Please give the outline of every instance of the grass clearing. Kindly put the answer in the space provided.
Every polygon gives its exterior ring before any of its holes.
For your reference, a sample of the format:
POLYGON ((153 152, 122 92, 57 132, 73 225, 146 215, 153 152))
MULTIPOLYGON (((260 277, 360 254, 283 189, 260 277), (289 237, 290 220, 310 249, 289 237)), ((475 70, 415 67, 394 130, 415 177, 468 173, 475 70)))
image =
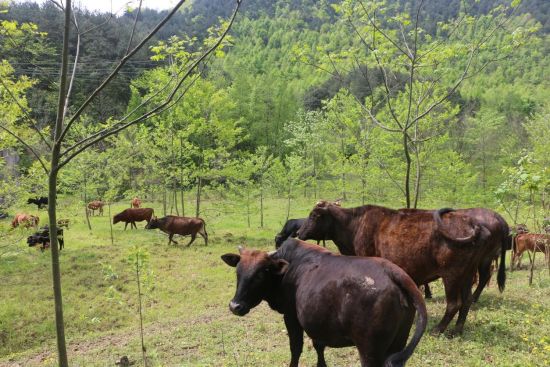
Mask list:
MULTIPOLYGON (((134 245, 143 246, 150 254, 144 290, 145 343, 151 366, 286 366, 290 359, 287 336, 282 317, 263 303, 242 319, 229 313, 228 303, 235 291, 235 272, 220 260, 220 254, 235 252, 238 245, 269 250, 273 249, 273 238, 285 221, 286 200, 270 200, 266 202, 265 228, 258 229, 259 215, 254 213, 251 229, 247 227, 246 211, 241 203, 207 201, 203 204, 210 242, 207 248, 200 237, 188 248, 184 246, 190 238, 176 238, 180 244, 167 246, 167 236, 159 232, 143 230, 144 223, 138 225, 139 229, 123 231, 122 223, 114 227, 115 244, 111 246, 108 215, 91 218, 93 231, 87 229, 83 211, 72 200, 62 198, 59 218, 71 218, 71 228, 65 231, 66 248, 61 252, 63 296, 69 359, 72 366, 114 366, 114 362, 125 354, 142 367, 139 335, 135 273, 128 258, 134 245)), ((463 336, 452 339, 426 334, 407 365, 414 366, 550 366, 550 277, 544 266, 543 256, 538 255, 533 286, 528 287, 528 270, 509 272, 505 293, 499 294, 494 280, 469 314, 463 336)), ((56 366, 56 351, 49 253, 26 247, 25 238, 31 230, 8 231, 8 221, 1 221, 0 229, 0 366, 56 366)), ((355 348, 329 349, 326 353, 329 366, 359 366, 355 348)), ((434 299, 427 301, 430 328, 442 317, 445 306, 442 283, 436 282, 433 287, 434 299)), ((310 341, 307 337, 301 366, 314 366, 317 359, 310 341)), ((312 206, 312 201, 293 202, 293 208, 306 208, 291 211, 291 217, 304 217, 312 206)), ((112 206, 112 215, 127 207, 127 202, 112 206)), ((41 211, 41 223, 46 223, 46 213, 41 211)), ((161 207, 155 203, 155 211, 160 217, 161 207)))

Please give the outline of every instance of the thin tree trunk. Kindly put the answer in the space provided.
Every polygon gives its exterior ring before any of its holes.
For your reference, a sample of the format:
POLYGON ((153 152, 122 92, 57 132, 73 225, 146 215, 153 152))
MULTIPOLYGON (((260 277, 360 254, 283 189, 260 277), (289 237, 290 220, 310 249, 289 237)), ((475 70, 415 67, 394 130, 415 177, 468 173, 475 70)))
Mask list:
POLYGON ((197 186, 196 205, 196 217, 198 218, 200 213, 201 195, 201 191, 202 179, 199 175, 198 180, 197 186))
POLYGON ((141 345, 142 347, 142 355, 144 366, 147 367, 146 353, 146 349, 144 343, 143 323, 142 306, 142 300, 140 282, 139 256, 139 253, 136 253, 136 273, 138 289, 139 310, 140 324, 141 345))
POLYGON ((406 165, 405 186, 405 190, 406 208, 410 208, 411 204, 410 195, 410 177, 411 163, 411 159, 408 148, 408 140, 407 136, 405 132, 403 132, 403 145, 406 161, 406 165))
POLYGON ((182 216, 185 216, 185 205, 184 190, 182 186, 181 191, 181 204, 182 212, 182 216))
POLYGON ((288 197, 287 210, 286 221, 288 221, 290 216, 291 197, 291 183, 289 183, 288 192, 288 197))
POLYGON ((260 227, 263 228, 264 226, 264 215, 263 196, 263 178, 260 183, 260 227))
POLYGON ((111 245, 114 246, 114 241, 113 230, 111 218, 111 204, 109 201, 108 206, 108 214, 110 229, 111 245))
POLYGON ((174 198, 173 196, 174 205, 177 216, 179 216, 179 213, 177 199, 177 192, 176 183, 174 179, 173 191, 174 189, 174 198))
POLYGON ((84 205, 85 211, 85 216, 88 227, 91 232, 92 229, 91 224, 89 218, 89 213, 87 205, 88 205, 88 201, 86 191, 87 193, 86 185, 87 187, 87 177, 88 176, 84 175, 84 201, 85 207, 84 205))
POLYGON ((182 216, 185 216, 185 211, 184 192, 184 183, 183 185, 184 180, 183 159, 183 137, 180 136, 180 182, 181 200, 182 216))
POLYGON ((247 187, 247 220, 248 228, 252 227, 251 226, 250 219, 250 189, 251 188, 247 187))
POLYGON ((166 187, 164 187, 163 194, 163 211, 165 217, 167 214, 167 192, 166 187))
POLYGON ((420 186, 421 172, 420 161, 419 157, 418 146, 416 146, 415 149, 416 169, 415 186, 414 191, 415 189, 414 196, 414 208, 417 208, 420 192, 420 186))

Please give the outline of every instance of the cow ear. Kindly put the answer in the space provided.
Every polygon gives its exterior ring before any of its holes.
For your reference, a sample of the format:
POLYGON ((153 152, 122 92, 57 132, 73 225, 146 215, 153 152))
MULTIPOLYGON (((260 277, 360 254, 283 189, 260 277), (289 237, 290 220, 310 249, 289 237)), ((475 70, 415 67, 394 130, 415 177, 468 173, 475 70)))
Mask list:
POLYGON ((286 272, 288 268, 289 263, 285 260, 283 259, 279 259, 274 262, 274 265, 276 274, 280 275, 284 275, 286 272))
POLYGON ((228 265, 232 267, 236 267, 240 260, 240 255, 234 254, 225 254, 221 256, 221 259, 228 265))

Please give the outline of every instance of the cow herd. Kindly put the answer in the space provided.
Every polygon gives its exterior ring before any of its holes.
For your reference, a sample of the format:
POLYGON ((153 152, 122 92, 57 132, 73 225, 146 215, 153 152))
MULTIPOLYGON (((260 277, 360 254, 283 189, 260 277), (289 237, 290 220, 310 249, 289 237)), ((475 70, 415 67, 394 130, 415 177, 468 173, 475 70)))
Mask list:
MULTIPOLYGON (((223 254, 222 259, 227 265, 237 268, 237 290, 229 305, 230 312, 242 317, 263 301, 283 316, 289 339, 291 355, 290 367, 297 367, 303 347, 304 332, 312 339, 317 355, 317 367, 326 366, 324 348, 353 346, 357 348, 362 366, 403 366, 418 344, 427 326, 427 311, 419 286, 424 285, 428 296, 430 282, 441 278, 444 286, 446 307, 443 317, 431 331, 435 334, 444 333, 456 315, 456 323, 450 335, 461 334, 472 303, 477 301, 491 277, 493 269, 497 269, 497 283, 500 291, 504 291, 506 280, 506 250, 512 250, 511 269, 521 266, 521 257, 524 252, 543 252, 549 262, 550 234, 530 233, 525 225, 517 225, 511 230, 501 215, 486 208, 425 210, 413 209, 393 209, 372 205, 344 209, 339 202, 319 201, 306 218, 288 220, 275 238, 275 250, 270 252, 239 248, 239 254, 223 254), (325 248, 325 240, 332 240, 341 254, 334 253, 325 248), (407 344, 416 313, 415 332, 407 344), (305 240, 316 240, 318 245, 309 243, 305 240), (478 284, 472 293, 475 278, 478 284)), ((168 235, 168 244, 175 243, 174 235, 191 236, 189 247, 199 234, 208 245, 205 220, 168 215, 157 219, 152 208, 141 208, 141 199, 133 198, 128 208, 113 216, 113 224, 123 223, 137 229, 136 222, 147 221, 145 229, 158 229, 168 235)), ((49 229, 45 227, 28 238, 29 246, 39 245, 42 250, 49 247, 49 229)), ((38 226, 38 217, 19 213, 13 220, 12 226, 38 226)), ((96 200, 86 204, 87 215, 103 214, 104 201, 96 200)), ((28 200, 39 207, 47 204, 46 197, 28 200)), ((63 248, 63 231, 61 227, 59 246, 63 248)), ((550 233, 550 220, 545 219, 546 230, 550 233)), ((61 220, 59 225, 68 227, 68 220, 61 220)))
POLYGON ((321 200, 313 209, 307 218, 288 221, 275 238, 275 252, 265 252, 239 248, 239 254, 224 254, 222 260, 237 270, 237 291, 229 304, 230 312, 242 317, 263 300, 274 310, 282 314, 288 333, 291 355, 290 367, 297 366, 302 349, 304 331, 311 338, 318 357, 317 366, 325 366, 324 347, 356 346, 362 366, 402 366, 412 354, 426 327, 426 307, 418 287, 441 278, 445 289, 446 310, 442 319, 432 330, 433 334, 442 334, 458 313, 456 325, 449 335, 461 334, 471 305, 477 301, 491 276, 494 262, 498 264, 497 282, 500 292, 504 290, 506 280, 505 255, 507 250, 513 250, 513 262, 525 250, 545 252, 547 257, 550 249, 550 234, 521 233, 514 238, 504 218, 492 210, 480 208, 454 210, 447 208, 435 210, 401 209, 397 210, 371 205, 343 209, 340 204, 321 200), (332 240, 342 255, 337 255, 324 248, 303 241, 306 240, 332 240), (414 335, 406 345, 416 311, 417 317, 414 335), (476 277, 479 283, 472 294, 472 287, 476 277))

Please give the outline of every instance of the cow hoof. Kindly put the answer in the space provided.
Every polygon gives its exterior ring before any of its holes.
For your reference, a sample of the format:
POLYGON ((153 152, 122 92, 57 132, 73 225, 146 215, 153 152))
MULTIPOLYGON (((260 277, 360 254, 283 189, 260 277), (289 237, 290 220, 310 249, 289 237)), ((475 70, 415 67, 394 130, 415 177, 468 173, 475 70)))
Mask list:
POLYGON ((442 334, 442 331, 438 328, 440 327, 436 327, 434 328, 430 331, 430 335, 437 337, 438 336, 442 334))

